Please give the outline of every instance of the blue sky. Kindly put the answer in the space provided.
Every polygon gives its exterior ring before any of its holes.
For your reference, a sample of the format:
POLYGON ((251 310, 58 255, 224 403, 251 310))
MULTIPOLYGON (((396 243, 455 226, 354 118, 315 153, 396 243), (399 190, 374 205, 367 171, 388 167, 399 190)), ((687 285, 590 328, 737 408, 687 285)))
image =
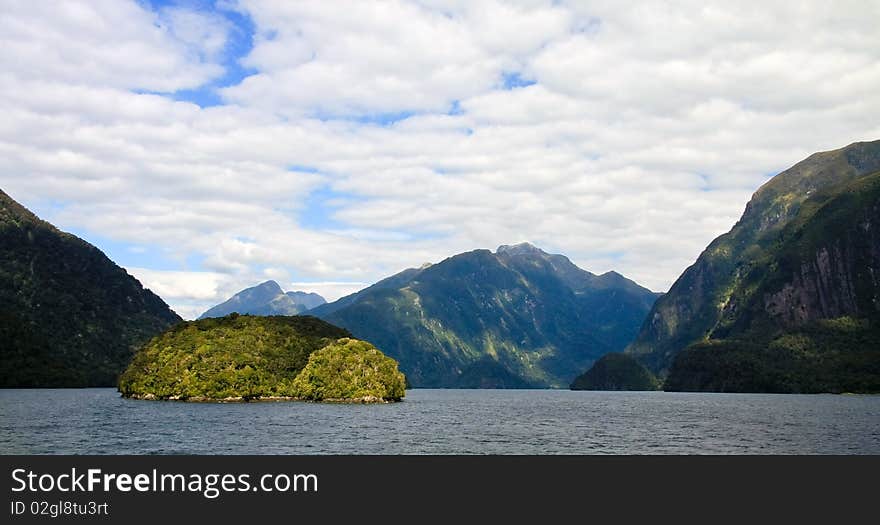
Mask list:
POLYGON ((191 102, 203 107, 217 106, 224 104, 218 89, 239 84, 246 77, 257 72, 244 66, 241 61, 252 51, 256 28, 248 13, 225 6, 226 2, 220 2, 221 8, 218 8, 218 2, 205 0, 140 0, 143 6, 156 13, 161 13, 164 8, 186 8, 222 17, 229 25, 226 42, 218 61, 223 67, 224 74, 194 89, 183 89, 168 94, 176 100, 191 102))
POLYGON ((312 229, 332 229, 337 230, 347 228, 346 224, 337 220, 333 217, 333 213, 340 206, 333 206, 331 202, 343 199, 348 203, 353 197, 353 196, 334 191, 326 185, 311 192, 304 201, 304 205, 298 212, 298 221, 305 227, 312 229))

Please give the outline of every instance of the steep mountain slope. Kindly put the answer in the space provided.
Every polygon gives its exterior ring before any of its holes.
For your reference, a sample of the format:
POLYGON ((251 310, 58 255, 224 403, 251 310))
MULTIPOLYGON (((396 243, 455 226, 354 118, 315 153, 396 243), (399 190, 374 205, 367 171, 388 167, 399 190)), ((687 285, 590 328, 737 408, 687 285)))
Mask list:
POLYGON ((199 319, 222 317, 234 312, 241 314, 264 315, 296 315, 326 303, 323 297, 315 293, 296 291, 285 293, 275 281, 269 280, 258 285, 241 291, 226 301, 211 308, 201 315, 199 319))
POLYGON ((98 249, 77 237, 60 231, 34 215, 0 190, 0 387, 44 387, 111 386, 128 363, 137 347, 158 333, 181 320, 158 296, 143 288, 137 280, 111 261, 98 249))
POLYGON ((616 274, 595 275, 580 269, 563 256, 548 254, 530 245, 502 246, 494 253, 484 249, 457 255, 433 265, 407 270, 360 292, 309 312, 351 331, 356 337, 369 341, 398 361, 414 387, 528 387, 565 386, 597 358, 608 352, 621 350, 635 333, 657 295, 616 274))
POLYGON ((757 259, 744 274, 708 341, 692 345, 677 355, 672 365, 666 386, 668 390, 750 391, 775 392, 880 392, 880 220, 880 176, 879 172, 840 186, 818 191, 802 205, 801 211, 780 234, 778 244, 757 259))
POLYGON ((424 269, 431 265, 427 264, 420 268, 414 268, 406 269, 396 274, 381 280, 374 284, 360 291, 343 297, 333 302, 320 305, 312 309, 310 314, 319 317, 327 316, 337 311, 353 304, 362 298, 367 296, 380 290, 389 289, 397 289, 406 285, 411 281, 424 269))
POLYGON ((798 214, 804 202, 820 189, 854 180, 880 168, 880 141, 853 144, 838 150, 815 154, 776 176, 759 189, 748 204, 742 217, 730 232, 715 239, 700 256, 696 262, 683 273, 666 294, 656 302, 635 340, 627 350, 656 372, 665 373, 677 353, 689 345, 710 338, 721 323, 722 318, 737 305, 729 301, 751 268, 777 244, 780 233, 798 214))
POLYGON ((880 308, 880 235, 877 230, 880 223, 880 141, 854 144, 839 150, 815 154, 769 181, 754 195, 743 216, 731 232, 716 239, 655 306, 629 352, 658 372, 668 371, 667 390, 699 390, 803 392, 849 390, 880 391, 880 339, 876 330, 880 308))

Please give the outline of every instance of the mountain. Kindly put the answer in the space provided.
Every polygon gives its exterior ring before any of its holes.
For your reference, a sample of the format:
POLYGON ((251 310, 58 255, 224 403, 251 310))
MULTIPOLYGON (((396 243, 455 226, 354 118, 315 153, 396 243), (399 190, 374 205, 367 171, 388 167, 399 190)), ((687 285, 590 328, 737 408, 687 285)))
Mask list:
POLYGON ((398 361, 413 387, 495 387, 506 388, 567 386, 574 377, 605 353, 622 350, 635 334, 658 295, 613 272, 597 276, 579 268, 563 255, 551 255, 529 244, 499 247, 496 252, 477 250, 453 256, 441 262, 401 272, 359 292, 309 312, 350 331, 357 337, 370 342, 398 361))
POLYGON ((398 370, 398 364, 368 343, 350 338, 346 331, 311 316, 252 316, 233 313, 228 316, 180 323, 151 340, 135 357, 119 380, 119 390, 126 398, 204 401, 236 401, 292 399, 319 401, 380 402, 401 400, 405 394, 405 378, 398 370))
POLYGON ((236 294, 225 302, 211 308, 201 315, 199 319, 222 317, 234 312, 241 314, 264 315, 297 315, 305 312, 315 307, 326 303, 323 297, 315 293, 296 291, 285 293, 275 281, 269 280, 254 287, 248 288, 236 294))
POLYGON ((0 387, 74 387, 115 385, 118 376, 127 366, 137 347, 158 333, 181 320, 163 301, 92 245, 43 221, 0 190, 0 387))
POLYGON ((291 291, 284 294, 294 302, 294 303, 302 306, 306 311, 326 303, 326 300, 320 295, 313 292, 291 291))
POLYGON ((424 269, 431 264, 427 264, 419 269, 414 268, 406 269, 396 274, 381 280, 374 284, 360 291, 341 298, 336 301, 315 307, 310 313, 318 317, 324 317, 353 304, 362 298, 373 294, 381 290, 390 289, 397 289, 405 286, 411 281, 424 269))
POLYGON ((766 391, 777 392, 880 391, 880 209, 880 141, 855 143, 842 149, 815 154, 771 179, 755 193, 738 223, 727 233, 715 239, 655 305, 635 341, 627 350, 654 371, 667 376, 666 390, 766 391))

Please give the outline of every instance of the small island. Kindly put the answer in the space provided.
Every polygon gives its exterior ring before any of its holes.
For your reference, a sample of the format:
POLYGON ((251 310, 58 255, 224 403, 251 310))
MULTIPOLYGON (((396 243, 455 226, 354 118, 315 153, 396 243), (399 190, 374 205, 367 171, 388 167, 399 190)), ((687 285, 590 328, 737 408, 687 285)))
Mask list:
POLYGON ((292 400, 363 403, 402 401, 405 394, 405 376, 398 369, 398 363, 367 342, 353 339, 349 332, 311 316, 254 316, 233 314, 227 316, 181 323, 154 338, 139 351, 120 378, 118 388, 122 396, 134 399, 231 402, 292 400))
POLYGON ((575 379, 569 388, 573 390, 631 391, 651 391, 659 389, 659 382, 655 376, 632 356, 622 353, 609 353, 601 358, 587 371, 575 379))

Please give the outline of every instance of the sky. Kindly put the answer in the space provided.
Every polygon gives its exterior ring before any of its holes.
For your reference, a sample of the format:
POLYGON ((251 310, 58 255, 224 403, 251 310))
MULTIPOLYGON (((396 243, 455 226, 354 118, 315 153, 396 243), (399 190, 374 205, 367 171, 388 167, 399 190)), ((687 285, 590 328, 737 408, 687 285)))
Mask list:
POLYGON ((813 153, 880 136, 880 2, 534 1, 455 0, 445 1, 94 0, 43 2, 3 0, 0 9, 0 188, 43 218, 95 244, 188 319, 244 288, 272 278, 286 290, 315 291, 332 300, 401 270, 470 250, 528 241, 597 274, 613 269, 656 291, 665 291, 715 236, 730 230, 753 192, 770 177, 813 153))

